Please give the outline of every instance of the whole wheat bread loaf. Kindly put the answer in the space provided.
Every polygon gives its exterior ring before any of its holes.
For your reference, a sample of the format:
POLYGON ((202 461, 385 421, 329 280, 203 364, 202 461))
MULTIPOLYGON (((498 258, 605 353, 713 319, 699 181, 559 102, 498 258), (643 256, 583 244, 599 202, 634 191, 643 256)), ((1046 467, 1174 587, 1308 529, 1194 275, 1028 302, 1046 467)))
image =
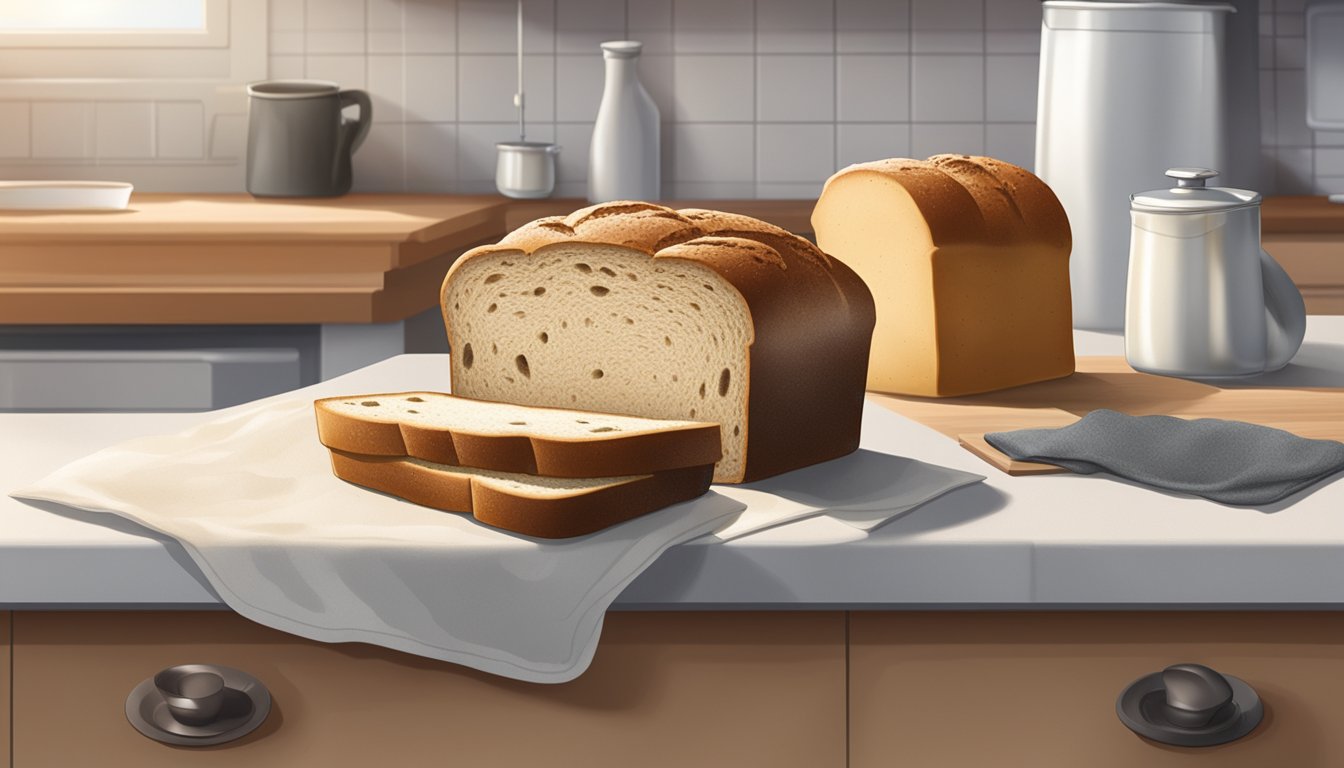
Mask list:
POLYGON ((330 450, 333 474, 346 481, 435 509, 472 514, 479 522, 509 531, 542 538, 565 538, 587 534, 701 495, 708 490, 714 469, 711 464, 632 476, 575 479, 551 478, 447 465, 406 457, 370 456, 330 450))
POLYGON ((472 399, 434 392, 408 392, 358 395, 320 399, 314 402, 319 440, 329 448, 364 455, 411 457, 434 463, 561 478, 587 478, 642 474, 685 467, 713 465, 721 456, 718 424, 677 420, 655 420, 573 410, 532 407, 472 399))
POLYGON ((613 202, 585 208, 568 216, 539 219, 506 236, 499 244, 472 249, 454 264, 443 283, 441 299, 450 343, 453 393, 473 398, 600 411, 662 419, 688 419, 719 423, 723 455, 714 472, 717 483, 750 481, 847 454, 857 449, 874 307, 870 291, 852 270, 791 233, 750 217, 705 210, 674 210, 646 202, 613 202))

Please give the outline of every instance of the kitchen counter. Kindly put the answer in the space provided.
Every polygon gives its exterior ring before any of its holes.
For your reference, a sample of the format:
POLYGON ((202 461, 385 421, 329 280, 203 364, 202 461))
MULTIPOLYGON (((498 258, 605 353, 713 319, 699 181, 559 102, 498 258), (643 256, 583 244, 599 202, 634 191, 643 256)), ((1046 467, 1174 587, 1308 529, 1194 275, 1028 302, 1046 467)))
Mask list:
MULTIPOLYGON (((1344 603, 1344 482, 1334 482, 1283 508, 1245 509, 1159 493, 1130 484, 1093 476, 1012 477, 999 473, 931 428, 902 418, 895 441, 904 455, 987 475, 986 483, 941 498, 867 535, 841 523, 818 517, 725 543, 692 542, 670 550, 618 597, 616 608, 931 608, 1336 607, 1344 603)), ((109 515, 51 512, 6 497, 0 498, 0 607, 217 607, 220 603, 184 552, 174 543, 109 515)), ((0 414, 0 488, 6 491, 91 451, 133 437, 182 429, 218 414, 0 414)), ((1344 317, 1312 316, 1305 345, 1290 368, 1266 378, 1273 386, 1344 386, 1344 317)), ((303 390, 305 396, 319 397, 374 387, 389 371, 414 378, 423 388, 448 388, 448 365, 442 357, 408 354, 303 390)), ((1123 354, 1119 335, 1076 332, 1079 355, 1123 354)))
MULTIPOLYGON (((125 212, 20 214, 0 212, 0 325, 203 324, 376 324, 402 321, 434 307, 440 281, 455 258, 470 247, 497 240, 515 227, 541 216, 566 214, 588 204, 582 199, 509 200, 499 196, 408 195, 353 195, 330 199, 259 200, 245 195, 136 194, 125 212)), ((1302 287, 1310 313, 1344 315, 1344 207, 1315 197, 1270 197, 1263 203, 1264 244, 1302 287)), ((671 207, 710 207, 753 216, 795 232, 810 233, 811 200, 701 200, 666 202, 671 207)))

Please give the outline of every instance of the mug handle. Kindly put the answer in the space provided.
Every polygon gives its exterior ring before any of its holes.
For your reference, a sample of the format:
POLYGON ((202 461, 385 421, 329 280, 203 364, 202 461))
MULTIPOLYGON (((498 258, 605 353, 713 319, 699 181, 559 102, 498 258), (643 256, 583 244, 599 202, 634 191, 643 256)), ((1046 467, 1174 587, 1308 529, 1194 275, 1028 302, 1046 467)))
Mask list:
POLYGON ((354 133, 349 142, 349 151, 352 155, 363 142, 371 128, 372 114, 372 105, 370 97, 366 91, 355 89, 342 90, 338 93, 341 109, 356 104, 359 108, 359 115, 353 128, 354 133))

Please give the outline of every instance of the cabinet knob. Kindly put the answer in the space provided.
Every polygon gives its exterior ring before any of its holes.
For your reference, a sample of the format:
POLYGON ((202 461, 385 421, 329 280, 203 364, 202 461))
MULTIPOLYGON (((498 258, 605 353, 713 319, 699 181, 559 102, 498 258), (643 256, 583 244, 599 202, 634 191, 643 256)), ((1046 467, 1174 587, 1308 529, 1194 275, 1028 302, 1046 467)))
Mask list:
POLYGON ((236 669, 217 665, 185 664, 165 668, 136 686, 126 700, 125 709, 128 720, 142 735, 164 743, 182 746, 205 746, 226 743, 240 738, 259 727, 270 712, 271 698, 268 689, 253 676, 236 669))
POLYGON ((1119 719, 1137 734, 1158 742, 1180 746, 1210 746, 1235 740, 1252 732, 1263 718, 1263 705, 1253 688, 1238 678, 1222 674, 1204 665, 1193 663, 1180 663, 1136 680, 1121 693, 1116 705, 1119 719))

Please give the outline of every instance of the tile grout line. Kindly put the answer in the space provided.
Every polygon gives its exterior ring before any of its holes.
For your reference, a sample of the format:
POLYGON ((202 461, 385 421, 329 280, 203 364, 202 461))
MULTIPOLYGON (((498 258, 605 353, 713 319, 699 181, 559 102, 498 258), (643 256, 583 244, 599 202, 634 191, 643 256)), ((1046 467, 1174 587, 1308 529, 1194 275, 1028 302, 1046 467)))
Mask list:
MULTIPOLYGON (((839 142, 840 119, 839 114, 839 62, 840 55, 838 43, 838 8, 839 0, 832 0, 831 16, 832 24, 832 113, 831 119, 832 131, 832 173, 839 170, 840 161, 839 142)), ((846 762, 848 764, 848 756, 846 762)))

